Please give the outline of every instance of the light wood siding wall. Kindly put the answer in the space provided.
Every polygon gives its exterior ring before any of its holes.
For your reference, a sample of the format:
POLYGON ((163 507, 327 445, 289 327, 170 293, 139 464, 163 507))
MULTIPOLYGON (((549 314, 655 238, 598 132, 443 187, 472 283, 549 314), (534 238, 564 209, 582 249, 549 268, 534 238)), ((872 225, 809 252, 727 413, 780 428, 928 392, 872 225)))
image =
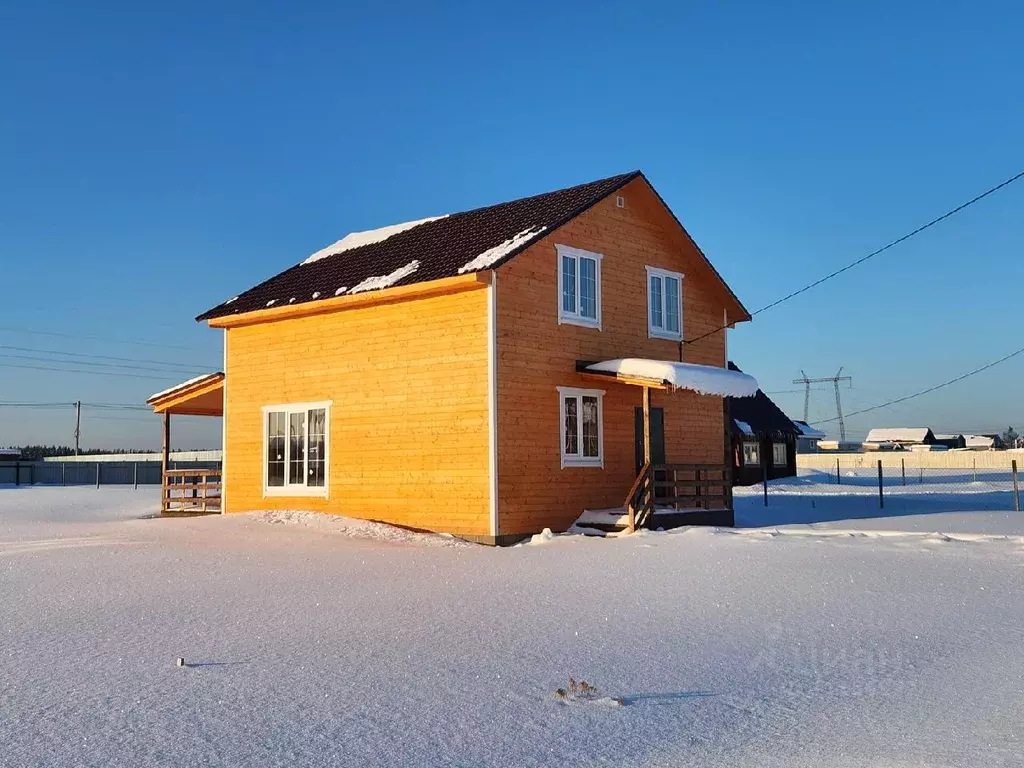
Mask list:
POLYGON ((227 368, 230 379, 226 402, 226 511, 308 509, 457 534, 489 535, 487 289, 482 289, 228 329, 227 368), (329 498, 263 496, 263 442, 262 405, 330 400, 329 498))
MULTIPOLYGON (((683 272, 683 332, 689 339, 720 327, 726 302, 724 290, 694 248, 641 178, 624 187, 625 208, 616 208, 615 194, 500 268, 497 281, 498 421, 498 461, 499 535, 514 535, 568 527, 584 509, 620 506, 635 477, 634 408, 641 405, 641 388, 584 379, 575 373, 576 359, 597 360, 631 357, 679 360, 678 342, 648 338, 646 265, 683 272), (560 468, 559 386, 604 389, 604 468, 560 468), (604 254, 601 270, 602 330, 558 323, 556 243, 604 254)), ((652 391, 652 406, 664 407, 667 461, 722 464, 725 460, 724 400, 688 392, 652 391)), ((684 350, 684 361, 722 367, 725 363, 724 334, 718 333, 684 350)))

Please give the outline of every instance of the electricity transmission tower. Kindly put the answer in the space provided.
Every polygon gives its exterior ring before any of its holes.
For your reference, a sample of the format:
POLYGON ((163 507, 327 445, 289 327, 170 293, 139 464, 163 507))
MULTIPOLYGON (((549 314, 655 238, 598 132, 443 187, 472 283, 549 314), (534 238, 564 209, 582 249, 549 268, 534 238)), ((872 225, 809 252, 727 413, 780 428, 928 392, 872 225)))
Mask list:
POLYGON ((841 403, 840 382, 845 381, 852 382, 852 376, 842 376, 842 365, 834 377, 809 378, 803 370, 801 370, 802 378, 793 380, 793 384, 803 384, 805 388, 804 409, 804 421, 808 423, 811 385, 817 383, 830 383, 834 384, 837 417, 840 433, 840 440, 845 441, 846 437, 845 426, 841 403))

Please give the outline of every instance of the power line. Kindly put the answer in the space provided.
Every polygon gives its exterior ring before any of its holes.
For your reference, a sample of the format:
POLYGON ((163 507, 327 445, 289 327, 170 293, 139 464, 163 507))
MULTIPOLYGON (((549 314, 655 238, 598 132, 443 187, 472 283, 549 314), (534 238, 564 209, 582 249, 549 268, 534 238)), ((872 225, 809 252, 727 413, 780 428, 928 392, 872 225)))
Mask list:
POLYGON ((82 335, 32 329, 23 329, 8 327, 0 327, 0 332, 6 332, 48 336, 72 339, 100 341, 117 344, 134 345, 159 348, 194 351, 191 347, 135 340, 114 339, 93 335, 82 335))
MULTIPOLYGON (((1024 170, 992 187, 977 196, 922 225, 912 231, 819 279, 772 302, 751 313, 752 318, 810 290, 856 267, 964 210, 992 194, 1024 177, 1024 170)), ((692 344, 726 329, 729 325, 724 325, 697 337, 680 343, 692 344)))
POLYGON ((19 352, 40 353, 50 355, 58 355, 81 358, 109 360, 131 363, 142 363, 170 367, 178 367, 187 372, 192 371, 201 372, 204 367, 184 363, 138 358, 133 358, 55 350, 29 348, 0 344, 0 349, 19 352))
POLYGON ((0 358, 32 361, 65 365, 84 366, 119 369, 149 371, 174 374, 176 376, 182 376, 194 372, 198 372, 198 368, 189 371, 126 363, 115 363, 97 362, 89 360, 66 360, 30 355, 0 353, 0 358))
MULTIPOLYGON (((991 368, 1024 353, 1024 346, 999 359, 942 383, 909 395, 891 400, 887 402, 859 410, 846 415, 847 418, 905 402, 940 389, 968 378, 991 368)), ((817 423, 827 423, 838 420, 833 418, 817 423)))
POLYGON ((139 374, 117 371, 98 371, 56 367, 52 367, 0 362, 0 368, 12 368, 47 371, 73 373, 142 379, 166 381, 169 379, 178 378, 180 374, 169 372, 170 375, 162 376, 158 376, 139 374))

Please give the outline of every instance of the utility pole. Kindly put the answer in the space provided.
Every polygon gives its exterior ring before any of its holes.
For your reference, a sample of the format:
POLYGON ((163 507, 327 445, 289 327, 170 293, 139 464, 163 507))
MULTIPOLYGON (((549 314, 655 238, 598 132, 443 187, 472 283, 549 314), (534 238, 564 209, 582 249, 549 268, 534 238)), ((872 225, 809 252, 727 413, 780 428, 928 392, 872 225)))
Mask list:
POLYGON ((852 376, 842 376, 842 365, 836 375, 832 377, 809 378, 803 370, 801 370, 802 378, 792 380, 793 384, 803 384, 805 388, 804 413, 804 421, 808 422, 811 384, 818 383, 833 383, 835 391, 836 409, 841 441, 845 441, 846 437, 844 418, 841 405, 840 382, 852 382, 852 376))
POLYGON ((75 454, 77 457, 80 453, 80 431, 81 409, 82 404, 80 400, 75 402, 76 416, 74 435, 75 445, 75 454))

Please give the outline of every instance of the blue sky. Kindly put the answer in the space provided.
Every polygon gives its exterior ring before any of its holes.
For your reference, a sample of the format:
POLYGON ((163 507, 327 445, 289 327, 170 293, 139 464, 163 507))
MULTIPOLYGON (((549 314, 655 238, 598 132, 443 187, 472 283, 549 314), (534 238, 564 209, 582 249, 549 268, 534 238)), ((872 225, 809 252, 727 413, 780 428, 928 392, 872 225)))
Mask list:
MULTIPOLYGON (((754 309, 885 243, 1022 169, 1024 7, 1011 3, 633 4, 629 3, 403 4, 276 3, 12 3, 0 7, 0 227, 1 355, 42 356, 8 347, 109 355, 217 368, 221 337, 191 318, 350 231, 488 204, 641 167, 747 306, 754 309), (40 335, 40 331, 100 337, 103 341, 40 335)), ((794 377, 831 375, 842 364, 855 381, 844 394, 847 409, 870 405, 944 380, 1022 346, 1015 319, 1024 272, 1024 181, 946 223, 730 334, 730 354, 770 392, 795 390, 794 377)), ((1024 424, 1018 391, 1024 355, 978 377, 899 407, 850 420, 851 434, 874 425, 929 424, 937 429, 986 430, 1024 424)), ((147 379, 12 368, 45 362, 0 356, 0 401, 138 402, 181 376, 139 370, 147 379)), ((86 410, 84 445, 156 446, 160 439, 152 416, 86 410)), ((0 408, 0 444, 70 440, 71 412, 0 408)), ((181 447, 217 443, 218 424, 184 423, 175 438, 181 447)), ((834 416, 833 396, 815 391, 811 417, 834 416)), ((789 392, 775 399, 799 417, 803 395, 789 392)))

